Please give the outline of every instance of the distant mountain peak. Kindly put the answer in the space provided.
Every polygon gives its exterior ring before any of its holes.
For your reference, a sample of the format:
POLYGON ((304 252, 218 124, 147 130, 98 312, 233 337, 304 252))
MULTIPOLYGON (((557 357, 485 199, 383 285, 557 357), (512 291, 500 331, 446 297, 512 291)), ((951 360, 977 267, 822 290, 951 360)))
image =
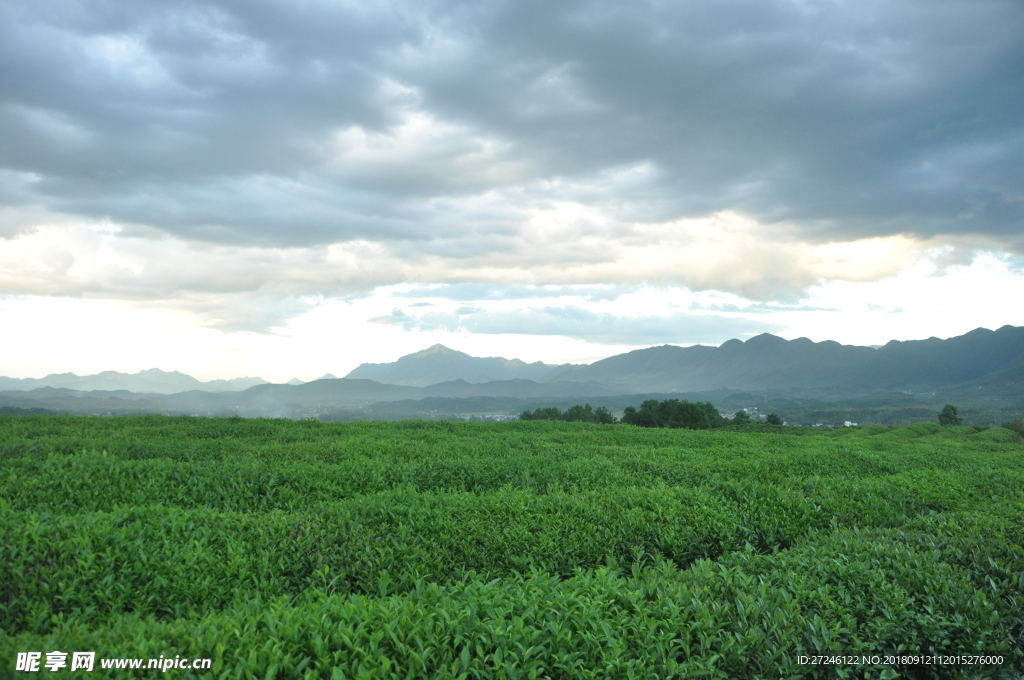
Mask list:
POLYGON ((438 343, 428 348, 412 354, 400 358, 399 360, 417 357, 415 358, 425 357, 433 355, 446 355, 455 356, 459 355, 466 356, 470 356, 457 350, 454 350, 438 343))
POLYGON ((528 364, 518 359, 506 359, 502 357, 475 357, 438 343, 424 350, 403 356, 391 363, 363 363, 345 377, 351 379, 369 379, 387 384, 422 387, 439 383, 461 380, 469 384, 479 384, 494 381, 520 379, 543 381, 546 375, 557 367, 538 362, 528 364))
POLYGON ((781 346, 789 342, 778 336, 765 332, 750 338, 744 343, 748 346, 758 347, 763 346, 781 346))

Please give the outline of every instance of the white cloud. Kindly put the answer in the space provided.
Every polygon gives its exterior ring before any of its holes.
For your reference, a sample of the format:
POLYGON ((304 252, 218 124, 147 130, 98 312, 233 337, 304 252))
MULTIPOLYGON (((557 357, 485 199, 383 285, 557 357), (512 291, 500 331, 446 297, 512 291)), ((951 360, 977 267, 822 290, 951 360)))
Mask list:
POLYGON ((904 340, 961 335, 980 326, 995 330, 1004 325, 1024 326, 1024 308, 1011 302, 1024 296, 1024 277, 1020 269, 1020 259, 993 252, 981 252, 968 263, 942 266, 925 260, 895 276, 875 281, 860 282, 837 280, 812 287, 804 304, 809 311, 802 311, 801 306, 772 313, 773 320, 791 330, 781 334, 788 338, 803 335, 817 341, 832 339, 851 344, 882 344, 893 339, 904 340))
POLYGON ((510 156, 511 144, 467 127, 441 121, 426 111, 410 109, 400 111, 398 121, 383 131, 368 130, 356 125, 337 131, 328 146, 327 165, 355 186, 368 186, 380 188, 403 186, 419 192, 445 190, 470 190, 517 183, 528 177, 528 167, 510 156))
POLYGON ((948 258, 950 250, 902 236, 815 245, 794 240, 792 231, 730 213, 664 223, 628 224, 576 203, 557 203, 548 208, 531 211, 518 231, 500 238, 514 241, 515 247, 489 248, 472 236, 438 239, 428 243, 352 241, 323 246, 285 248, 202 244, 166 236, 157 231, 102 222, 58 221, 0 242, 0 292, 114 299, 181 309, 195 314, 199 324, 219 328, 267 331, 306 309, 310 298, 335 298, 399 283, 612 286, 652 284, 731 293, 750 300, 798 299, 821 281, 876 281, 915 266, 918 262, 948 258))
POLYGON ((874 343, 1022 321, 993 291, 1019 288, 1021 240, 1024 83, 1017 75, 1024 13, 1014 0, 955 0, 936 12, 931 2, 667 4, 451 3, 136 3, 105 6, 39 0, 0 6, 0 293, 26 336, 12 371, 36 365, 47 323, 29 323, 31 307, 82 323, 90 315, 135 327, 130 333, 93 324, 76 362, 120 361, 162 351, 191 365, 185 351, 221 353, 225 375, 258 372, 257 359, 309 377, 345 367, 304 364, 324 348, 311 329, 343 337, 346 355, 383 361, 446 337, 485 352, 526 353, 533 359, 593 358, 648 341, 707 342, 760 329, 874 343), (146 348, 120 355, 105 348, 139 342, 146 348))

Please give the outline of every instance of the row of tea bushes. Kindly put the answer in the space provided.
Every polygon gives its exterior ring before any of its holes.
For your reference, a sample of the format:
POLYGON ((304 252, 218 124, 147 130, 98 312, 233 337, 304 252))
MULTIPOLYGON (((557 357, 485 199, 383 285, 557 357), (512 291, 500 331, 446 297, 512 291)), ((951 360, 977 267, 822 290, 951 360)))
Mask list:
POLYGON ((316 585, 340 592, 387 593, 410 589, 421 579, 447 583, 470 571, 493 578, 534 569, 567 576, 577 568, 629 562, 648 554, 684 565, 748 545, 761 552, 787 548, 813 528, 827 527, 826 518, 800 496, 776 488, 732 485, 728 494, 682 488, 610 489, 577 494, 555 493, 544 495, 510 489, 489 494, 392 492, 321 505, 307 513, 226 513, 212 510, 151 507, 69 516, 0 510, 0 581, 6 584, 0 604, 0 626, 7 630, 45 630, 57 617, 95 621, 127 610, 165 617, 201 615, 252 597, 267 598, 296 594, 316 585))
POLYGON ((702 433, 693 432, 670 447, 638 448, 611 446, 569 449, 551 446, 532 451, 499 446, 479 448, 471 454, 440 447, 429 456, 350 456, 332 463, 319 463, 285 452, 270 462, 250 452, 233 452, 220 459, 134 458, 131 451, 88 450, 39 454, 32 444, 10 445, 0 470, 0 495, 16 509, 69 513, 158 504, 246 512, 302 510, 314 504, 401 488, 484 493, 507 487, 533 490, 537 493, 583 491, 614 487, 701 486, 748 480, 810 490, 872 483, 879 492, 894 498, 903 491, 907 503, 942 510, 963 507, 992 496, 1024 495, 1024 463, 1013 451, 1020 447, 991 445, 949 448, 927 436, 911 440, 918 446, 893 454, 880 436, 807 436, 796 438, 801 446, 787 447, 787 438, 770 435, 718 433, 719 437, 733 437, 732 449, 703 449, 702 433))
MULTIPOLYGON (((490 581, 472 574, 446 587, 420 582, 410 592, 384 597, 338 596, 314 590, 299 598, 266 600, 258 597, 204 618, 161 621, 135 614, 115 616, 97 629, 66 621, 44 636, 28 633, 0 640, 0 653, 20 649, 93 649, 102 657, 177 655, 214 658, 211 671, 183 673, 188 678, 366 679, 417 678, 729 678, 843 678, 832 666, 799 665, 800 656, 925 654, 1002 656, 1012 654, 1002 617, 985 593, 976 589, 963 571, 944 562, 936 552, 915 549, 884 535, 845 530, 817 535, 795 549, 767 555, 747 550, 729 553, 714 561, 700 560, 683 572, 667 561, 623 573, 607 568, 579 571, 567 580, 537 572, 490 581)), ((1006 664, 964 666, 871 663, 843 668, 846 678, 912 678, 1009 677, 1006 664)))

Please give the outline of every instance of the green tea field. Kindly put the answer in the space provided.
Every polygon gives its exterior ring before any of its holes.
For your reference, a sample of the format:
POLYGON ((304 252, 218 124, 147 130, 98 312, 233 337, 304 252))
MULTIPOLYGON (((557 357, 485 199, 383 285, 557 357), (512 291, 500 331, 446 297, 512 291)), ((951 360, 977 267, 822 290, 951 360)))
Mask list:
POLYGON ((114 677, 331 679, 438 678, 1018 678, 1024 676, 1024 449, 1014 431, 931 425, 776 431, 675 430, 543 421, 488 424, 437 422, 382 423, 144 417, 0 416, 0 677, 114 677), (100 667, 101 659, 161 659, 176 660, 170 669, 100 667), (95 669, 71 668, 75 652, 94 652, 95 669), (51 652, 67 654, 67 666, 44 667, 51 652), (177 659, 210 659, 209 668, 182 667, 177 659), (38 672, 24 668, 28 653, 40 653, 38 672))

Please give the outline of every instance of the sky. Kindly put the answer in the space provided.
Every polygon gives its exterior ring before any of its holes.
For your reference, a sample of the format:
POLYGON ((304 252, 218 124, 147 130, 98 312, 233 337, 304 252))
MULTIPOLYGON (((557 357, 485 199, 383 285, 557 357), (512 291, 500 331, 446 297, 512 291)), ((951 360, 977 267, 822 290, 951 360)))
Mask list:
POLYGON ((719 0, 715 2, 252 0, 245 2, 0 0, 0 376, 37 377, 56 372, 179 370, 203 379, 259 376, 272 381, 344 374, 362 362, 385 362, 439 343, 468 353, 553 363, 584 362, 657 344, 712 344, 763 333, 871 345, 1024 323, 1024 5, 1017 0, 719 0))

